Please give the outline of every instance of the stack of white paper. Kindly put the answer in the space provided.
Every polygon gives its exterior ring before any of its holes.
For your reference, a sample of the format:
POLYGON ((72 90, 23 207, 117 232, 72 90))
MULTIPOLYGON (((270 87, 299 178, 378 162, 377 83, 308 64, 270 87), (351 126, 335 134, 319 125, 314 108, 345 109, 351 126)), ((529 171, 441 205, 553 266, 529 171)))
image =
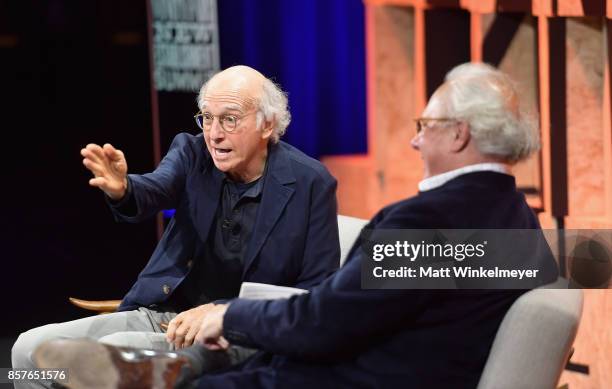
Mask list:
POLYGON ((268 284, 249 282, 243 282, 240 290, 239 297, 246 299, 275 299, 288 298, 294 295, 308 293, 308 291, 303 289, 290 287, 280 286, 268 284))

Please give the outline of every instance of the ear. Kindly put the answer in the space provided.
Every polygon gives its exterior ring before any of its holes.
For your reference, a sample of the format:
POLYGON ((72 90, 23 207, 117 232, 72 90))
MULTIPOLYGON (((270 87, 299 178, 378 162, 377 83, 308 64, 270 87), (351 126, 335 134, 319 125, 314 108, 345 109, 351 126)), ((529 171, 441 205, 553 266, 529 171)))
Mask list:
POLYGON ((261 135, 262 139, 268 139, 272 136, 274 129, 275 125, 275 121, 266 121, 262 124, 261 131, 261 135))
POLYGON ((471 135, 469 129, 469 124, 464 121, 460 121, 453 130, 453 134, 454 138, 451 144, 451 150, 454 152, 459 152, 466 148, 470 141, 471 135))

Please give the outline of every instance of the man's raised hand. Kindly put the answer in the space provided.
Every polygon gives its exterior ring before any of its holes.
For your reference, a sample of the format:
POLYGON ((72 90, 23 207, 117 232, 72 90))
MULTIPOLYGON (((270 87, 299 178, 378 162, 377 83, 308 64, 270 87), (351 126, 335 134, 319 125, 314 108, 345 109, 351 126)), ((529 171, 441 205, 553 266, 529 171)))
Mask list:
POLYGON ((127 163, 122 151, 116 149, 111 145, 107 143, 102 147, 96 144, 88 144, 85 148, 81 149, 81 155, 84 157, 83 162, 84 166, 92 172, 95 177, 88 181, 91 186, 97 187, 106 193, 112 200, 120 200, 124 196, 127 189, 127 163))

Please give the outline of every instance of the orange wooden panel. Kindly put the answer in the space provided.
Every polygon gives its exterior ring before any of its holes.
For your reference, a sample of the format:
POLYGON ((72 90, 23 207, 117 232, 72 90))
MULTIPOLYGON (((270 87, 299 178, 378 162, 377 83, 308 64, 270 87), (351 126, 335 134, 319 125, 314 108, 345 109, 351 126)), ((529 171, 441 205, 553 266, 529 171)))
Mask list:
POLYGON ((585 15, 584 11, 583 2, 585 0, 557 0, 557 10, 556 14, 560 16, 583 16, 585 15))
POLYGON ((492 13, 496 10, 498 1, 494 0, 460 0, 461 7, 473 13, 492 13))
POLYGON ((538 50, 540 101, 540 125, 542 141, 542 146, 541 150, 542 158, 542 200, 544 212, 547 216, 542 215, 541 219, 550 220, 552 204, 551 162, 551 153, 550 144, 547 139, 550 139, 550 79, 549 68, 550 64, 548 18, 544 16, 538 16, 538 50))
POLYGON ((567 152, 567 184, 570 189, 568 196, 568 209, 567 228, 574 228, 576 221, 583 227, 585 222, 579 222, 580 217, 589 220, 605 219, 606 210, 605 175, 604 125, 603 120, 605 57, 603 18, 599 17, 583 17, 581 18, 567 18, 566 23, 566 72, 567 152))
POLYGON ((375 51, 369 54, 373 56, 376 62, 375 79, 376 88, 374 89, 376 105, 368 114, 375 119, 375 138, 369 151, 372 162, 372 172, 374 179, 370 188, 370 199, 375 203, 377 208, 415 193, 417 182, 422 178, 422 171, 418 154, 410 148, 410 140, 414 133, 413 119, 420 111, 416 109, 414 90, 418 78, 415 74, 415 15, 419 10, 393 7, 378 7, 374 13, 374 20, 376 24, 375 51))
POLYGON ((375 143, 377 123, 375 113, 374 115, 377 104, 376 93, 377 84, 376 80, 377 68, 376 58, 374 54, 376 51, 376 23, 375 14, 377 7, 372 5, 366 5, 365 10, 366 55, 366 95, 367 119, 367 148, 368 152, 373 152, 375 143))
MULTIPOLYGON (((367 218, 394 196, 406 196, 410 194, 399 191, 400 186, 406 191, 415 190, 421 168, 416 154, 408 150, 406 129, 403 125, 413 112, 419 112, 425 107, 427 74, 426 61, 425 10, 444 6, 443 2, 420 0, 367 0, 366 23, 368 110, 369 156, 329 157, 322 159, 332 173, 339 178, 340 213, 367 218), (402 13, 397 9, 387 9, 380 13, 381 8, 372 4, 399 5, 411 8, 414 17, 413 50, 408 50, 404 40, 411 33, 392 15, 402 13), (413 97, 404 97, 396 92, 406 88, 413 97), (389 61, 389 53, 395 53, 393 61, 389 61)), ((612 332, 609 328, 612 297, 611 291, 587 291, 584 316, 575 345, 576 349, 574 361, 589 364, 591 371, 590 377, 565 371, 559 384, 569 383, 572 389, 603 388, 612 385, 612 360, 610 350, 612 346, 612 332)), ((539 215, 544 227, 557 227, 551 211, 555 189, 550 174, 558 160, 551 160, 551 100, 551 89, 555 91, 555 84, 551 85, 551 73, 565 64, 565 56, 551 57, 551 45, 558 48, 559 41, 549 29, 549 17, 554 15, 553 0, 532 0, 532 11, 537 15, 538 41, 537 57, 539 102, 543 143, 542 158, 542 185, 544 196, 542 206, 549 212, 539 215)), ((605 198, 606 213, 598 216, 567 216, 566 224, 587 228, 610 227, 612 218, 612 140, 610 92, 610 54, 603 68, 603 98, 601 110, 596 112, 602 124, 594 125, 593 132, 600 131, 604 152, 592 157, 604 166, 606 177, 605 191, 600 196, 605 198)), ((470 36, 472 60, 482 58, 482 41, 486 35, 489 0, 460 0, 461 7, 472 11, 470 36), (480 48, 472 47, 480 41, 480 48)), ((511 73, 505 66, 518 70, 523 69, 522 61, 512 54, 506 65, 500 63, 500 68, 511 73)), ((588 61, 590 57, 578 52, 575 58, 579 61, 588 61)), ((512 1, 498 1, 496 7, 497 12, 512 1)), ((511 50, 527 52, 531 48, 520 45, 511 50)), ((608 17, 612 16, 612 0, 607 0, 608 17)), ((572 3, 561 4, 561 12, 576 12, 564 7, 572 3)), ((577 191, 570 186, 570 199, 577 191)), ((568 98, 575 103, 578 96, 568 98)), ((553 121, 557 112, 552 112, 553 121)))
MULTIPOLYGON (((361 158, 328 157, 323 159, 339 182, 338 196, 340 208, 344 213, 356 216, 367 217, 388 203, 405 197, 416 192, 416 185, 422 174, 418 153, 410 150, 410 140, 412 133, 415 104, 415 53, 415 40, 424 39, 423 33, 419 38, 414 36, 415 13, 419 10, 410 8, 379 6, 367 4, 365 13, 366 49, 366 77, 368 121, 368 155, 361 158)), ((424 80, 421 87, 423 106, 425 97, 425 85, 424 80)), ((421 69, 424 70, 424 54, 421 69)), ((424 43, 420 53, 424 53, 424 43)))
MULTIPOLYGON (((519 16, 500 13, 482 15, 483 32, 488 42, 486 51, 483 47, 483 61, 497 65, 499 69, 511 76, 518 86, 521 96, 521 107, 526 113, 537 117, 538 104, 537 19, 530 15, 519 16), (516 29, 508 40, 509 33, 514 27, 516 29), (498 54, 497 48, 503 49, 503 55, 498 54)), ((532 207, 542 209, 541 189, 542 191, 540 154, 536 153, 529 159, 514 166, 512 170, 519 188, 523 188, 529 192, 528 201, 532 207)))
POLYGON ((373 204, 371 197, 371 193, 368 189, 376 185, 372 171, 372 165, 371 160, 367 155, 343 156, 323 157, 321 160, 328 169, 332 175, 338 179, 337 197, 338 199, 338 213, 345 215, 367 219, 370 219, 378 209, 377 204, 373 204))
POLYGON ((425 11, 421 9, 414 9, 414 61, 415 83, 414 87, 415 101, 414 111, 419 113, 423 111, 426 105, 427 97, 426 72, 426 57, 425 42, 426 38, 425 33, 425 11))
MULTIPOLYGON (((607 19, 605 27, 606 55, 604 59, 604 88, 603 111, 604 166, 605 170, 605 184, 606 210, 606 216, 612 226, 612 77, 612 20, 607 19)), ((608 1, 608 6, 612 5, 612 1, 608 1)))
POLYGON ((458 4, 456 0, 363 0, 364 4, 375 6, 395 6, 412 7, 424 9, 445 8, 461 8, 472 11, 481 13, 504 12, 532 12, 536 15, 542 15, 553 16, 553 0, 459 0, 458 4))
POLYGON ((535 16, 553 16, 554 14, 553 0, 533 0, 532 5, 532 11, 535 16))
POLYGON ((483 17, 482 13, 472 11, 470 14, 470 56, 472 62, 482 62, 483 58, 483 53, 482 53, 485 31, 483 31, 482 21, 483 17))
POLYGON ((484 40, 491 25, 495 18, 495 13, 483 13, 479 11, 470 11, 470 60, 473 62, 488 62, 484 59, 483 46, 484 40))

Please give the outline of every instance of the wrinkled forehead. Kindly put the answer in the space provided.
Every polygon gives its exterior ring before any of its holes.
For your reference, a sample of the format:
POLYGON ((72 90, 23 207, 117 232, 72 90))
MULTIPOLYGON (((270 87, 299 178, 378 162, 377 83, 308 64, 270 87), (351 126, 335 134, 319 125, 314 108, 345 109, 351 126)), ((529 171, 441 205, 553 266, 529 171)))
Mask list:
POLYGON ((253 77, 249 77, 237 72, 223 72, 212 78, 207 85, 203 100, 204 107, 217 106, 232 106, 240 110, 248 110, 257 106, 259 96, 261 92, 260 82, 253 77))
POLYGON ((249 110, 257 106, 258 100, 239 90, 231 91, 233 90, 217 91, 208 89, 205 94, 202 100, 202 110, 209 109, 219 109, 243 111, 249 110))

